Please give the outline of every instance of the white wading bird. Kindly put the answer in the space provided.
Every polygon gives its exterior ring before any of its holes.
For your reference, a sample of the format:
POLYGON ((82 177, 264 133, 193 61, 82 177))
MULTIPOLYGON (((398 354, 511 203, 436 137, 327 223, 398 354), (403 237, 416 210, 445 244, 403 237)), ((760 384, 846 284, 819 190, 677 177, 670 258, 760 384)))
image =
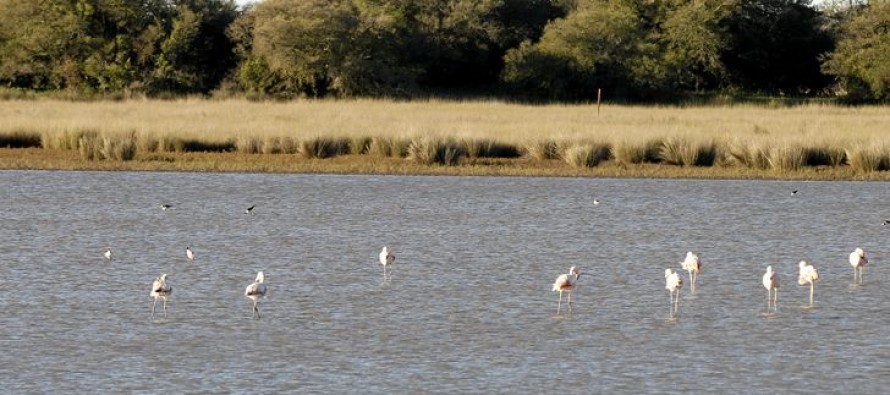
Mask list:
POLYGON ((192 250, 191 251, 190 246, 187 246, 185 252, 186 252, 186 256, 189 262, 192 262, 194 259, 194 254, 192 250))
POLYGON ((562 274, 558 276, 553 285, 553 291, 559 293, 558 307, 557 314, 560 314, 562 296, 563 292, 567 292, 567 300, 569 312, 570 314, 572 311, 572 294, 576 286, 576 282, 580 277, 580 270, 576 267, 572 266, 567 274, 562 274))
POLYGON ((150 297, 154 298, 152 306, 152 317, 154 316, 155 310, 155 306, 158 299, 163 299, 164 316, 166 319, 167 315, 167 310, 166 306, 167 302, 167 298, 172 294, 172 287, 167 284, 166 281, 167 274, 165 273, 155 279, 152 285, 152 289, 150 293, 150 297))
MULTIPOLYGON (((381 251, 379 255, 379 261, 382 266, 383 270, 384 282, 387 278, 387 270, 388 266, 392 265, 396 257, 390 252, 386 246, 384 246, 381 251)), ((391 280, 391 272, 389 277, 391 280)))
POLYGON ((697 276, 701 269, 701 261, 697 255, 690 251, 687 254, 685 260, 681 263, 683 270, 686 270, 689 274, 691 293, 695 294, 695 288, 697 276))
POLYGON ((814 267, 803 260, 799 262, 799 272, 798 283, 801 285, 810 284, 810 306, 812 306, 814 302, 814 286, 815 282, 819 279, 819 275, 814 267))
POLYGON ((779 282, 779 277, 777 273, 773 270, 771 266, 768 266, 765 274, 763 275, 762 280, 763 286, 767 289, 768 293, 768 302, 767 311, 768 313, 771 307, 776 311, 777 309, 777 292, 780 285, 779 282))
POLYGON ((259 271, 254 282, 247 286, 245 290, 245 296, 253 301, 253 311, 254 315, 257 319, 261 318, 258 308, 258 302, 259 298, 264 297, 266 293, 266 286, 264 283, 264 276, 263 271, 259 271))
POLYGON ((854 284, 862 285, 862 274, 864 267, 868 264, 868 260, 864 251, 860 248, 856 248, 849 256, 849 263, 853 266, 854 272, 854 284))
POLYGON ((670 269, 665 269, 665 289, 669 290, 670 303, 671 307, 670 311, 673 318, 679 311, 679 307, 680 291, 682 287, 682 280, 677 272, 670 269), (677 297, 673 297, 675 293, 677 297))

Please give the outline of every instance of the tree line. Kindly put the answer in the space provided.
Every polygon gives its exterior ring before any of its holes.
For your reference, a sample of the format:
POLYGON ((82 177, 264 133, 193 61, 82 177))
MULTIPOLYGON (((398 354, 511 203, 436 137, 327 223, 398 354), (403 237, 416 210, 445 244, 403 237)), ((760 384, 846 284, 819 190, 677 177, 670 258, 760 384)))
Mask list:
POLYGON ((38 91, 71 91, 77 94, 134 93, 158 96, 231 92, 268 97, 406 97, 446 93, 496 95, 542 100, 590 100, 599 88, 615 99, 658 101, 703 94, 728 93, 821 97, 838 96, 851 100, 887 101, 890 97, 890 0, 855 1, 840 0, 817 7, 807 0, 265 0, 240 9, 233 0, 0 0, 0 84, 8 88, 38 91))

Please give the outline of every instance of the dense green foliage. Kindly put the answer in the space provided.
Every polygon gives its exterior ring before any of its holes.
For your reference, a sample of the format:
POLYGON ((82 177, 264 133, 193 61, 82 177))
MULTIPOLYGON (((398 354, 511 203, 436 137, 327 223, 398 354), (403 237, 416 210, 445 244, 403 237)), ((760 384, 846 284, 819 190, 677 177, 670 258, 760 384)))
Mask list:
POLYGON ((815 8, 808 0, 266 0, 242 10, 231 0, 0 0, 0 85, 13 89, 72 92, 76 95, 117 93, 159 96, 227 92, 276 97, 379 96, 406 97, 434 93, 508 94, 527 99, 588 100, 601 88, 608 97, 632 100, 667 100, 691 94, 731 92, 811 96, 841 94, 856 99, 887 100, 890 96, 890 47, 890 7, 887 0, 857 2, 827 11, 815 8))

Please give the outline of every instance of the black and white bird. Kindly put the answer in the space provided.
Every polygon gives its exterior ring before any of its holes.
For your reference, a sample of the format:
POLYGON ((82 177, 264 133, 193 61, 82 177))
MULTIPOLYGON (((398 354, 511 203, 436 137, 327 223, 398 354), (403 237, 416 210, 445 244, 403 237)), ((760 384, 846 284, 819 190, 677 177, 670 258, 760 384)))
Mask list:
POLYGON ((257 205, 252 205, 246 209, 244 213, 246 214, 250 214, 252 211, 256 206, 257 205))
POLYGON ((190 248, 190 246, 187 246, 185 252, 186 252, 186 256, 189 262, 193 262, 195 256, 193 252, 190 248))
POLYGON ((890 219, 885 219, 882 224, 882 225, 886 226, 886 225, 890 224, 890 219))
POLYGON ((163 301, 164 317, 167 318, 167 308, 166 310, 167 299, 172 293, 172 287, 166 283, 167 274, 165 273, 153 280, 152 289, 150 293, 150 297, 154 298, 152 306, 152 318, 155 313, 155 306, 158 299, 162 299, 163 301))
POLYGON ((254 282, 247 286, 245 290, 245 296, 253 301, 253 311, 254 315, 257 319, 261 318, 258 308, 258 302, 259 298, 264 297, 266 293, 266 286, 264 283, 264 275, 263 271, 259 271, 254 282))
POLYGON ((794 196, 800 191, 796 190, 793 190, 791 193, 792 196, 794 196))
POLYGON ((168 204, 163 204, 162 203, 161 208, 163 211, 167 211, 169 209, 173 207, 172 205, 168 204))

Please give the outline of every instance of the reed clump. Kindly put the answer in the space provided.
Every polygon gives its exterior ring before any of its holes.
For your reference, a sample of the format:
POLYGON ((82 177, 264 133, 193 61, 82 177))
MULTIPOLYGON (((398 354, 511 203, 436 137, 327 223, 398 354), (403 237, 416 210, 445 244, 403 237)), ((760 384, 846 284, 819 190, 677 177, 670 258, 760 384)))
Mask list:
POLYGON ((669 137, 662 140, 658 155, 661 161, 668 164, 686 167, 691 166, 713 166, 718 156, 717 144, 713 141, 695 141, 682 137, 669 137))
POLYGON ((611 155, 617 163, 624 165, 646 163, 657 163, 660 159, 659 152, 663 142, 659 139, 635 140, 625 139, 618 140, 611 145, 611 155))
POLYGON ((779 171, 796 171, 806 166, 807 160, 807 150, 799 144, 790 142, 784 142, 771 145, 768 150, 768 157, 767 161, 771 169, 779 171))
POLYGON ((560 145, 557 141, 550 139, 536 139, 526 143, 523 147, 524 153, 534 159, 539 160, 559 159, 561 151, 560 145))
POLYGON ((858 172, 869 172, 890 170, 890 151, 887 144, 875 143, 865 144, 867 143, 857 143, 846 149, 845 154, 848 162, 851 168, 858 172))
POLYGON ((452 141, 443 140, 438 138, 427 136, 413 139, 408 148, 408 158, 414 162, 421 164, 428 165, 439 164, 437 165, 453 166, 458 165, 465 156, 466 158, 466 152, 462 146, 452 141))
POLYGON ((368 147, 368 154, 379 157, 391 157, 402 158, 407 157, 411 140, 393 137, 378 137, 372 137, 368 147))
POLYGON ((521 155, 520 149, 514 145, 499 142, 493 139, 481 138, 462 138, 459 142, 467 154, 470 159, 481 158, 515 158, 521 155))
POLYGON ((347 138, 325 137, 319 137, 300 141, 299 146, 298 153, 305 158, 310 159, 321 159, 333 157, 349 153, 350 145, 350 140, 347 138))
POLYGON ((583 142, 568 146, 564 150, 562 157, 565 162, 575 167, 596 167, 602 162, 609 159, 611 147, 608 143, 602 142, 583 142))

